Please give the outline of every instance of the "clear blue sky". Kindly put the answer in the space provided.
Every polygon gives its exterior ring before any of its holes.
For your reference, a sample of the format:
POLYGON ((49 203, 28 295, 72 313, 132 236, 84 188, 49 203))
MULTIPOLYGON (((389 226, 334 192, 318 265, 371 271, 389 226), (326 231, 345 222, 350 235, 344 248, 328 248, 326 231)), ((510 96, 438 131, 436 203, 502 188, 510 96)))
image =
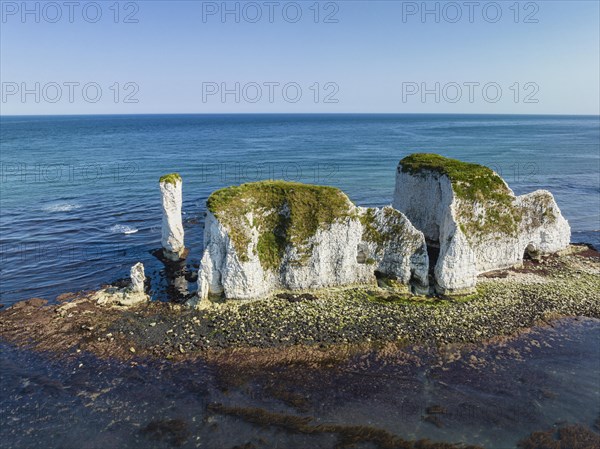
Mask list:
POLYGON ((316 19, 314 2, 253 2, 227 2, 228 8, 240 7, 239 24, 234 14, 221 17, 222 2, 180 1, 154 1, 120 2, 118 19, 112 1, 98 1, 102 15, 94 24, 96 8, 79 1, 72 11, 61 0, 48 7, 47 2, 28 2, 28 8, 36 12, 22 16, 22 3, 2 1, 1 48, 2 114, 281 112, 377 112, 562 114, 600 114, 599 31, 600 14, 598 1, 548 1, 528 2, 500 1, 501 18, 494 22, 498 9, 483 0, 470 12, 467 2, 428 2, 428 9, 439 8, 439 23, 434 13, 421 17, 422 2, 366 1, 318 2, 319 15, 316 19), (235 89, 239 82, 239 104, 232 93, 223 98, 215 89, 235 89), (40 92, 39 104, 33 92, 22 98, 22 87, 40 92), (93 104, 98 86, 103 93, 99 101, 93 104), (263 17, 253 24, 258 6, 263 17), (81 90, 86 83, 96 83, 88 87, 86 98, 81 90), (293 23, 299 5, 303 17, 293 23), (422 99, 421 88, 433 91, 422 99), (138 103, 123 102, 127 94, 138 103), (127 15, 138 23, 123 23, 127 15), (327 15, 338 23, 323 23, 327 15), (67 83, 73 83, 71 103, 67 83), (456 22, 457 4, 462 15, 456 22), (439 102, 434 97, 438 82, 439 102), (257 98, 257 85, 261 88, 262 96, 257 98), (335 103, 323 101, 328 94, 335 103), (297 85, 303 90, 298 98, 297 85))

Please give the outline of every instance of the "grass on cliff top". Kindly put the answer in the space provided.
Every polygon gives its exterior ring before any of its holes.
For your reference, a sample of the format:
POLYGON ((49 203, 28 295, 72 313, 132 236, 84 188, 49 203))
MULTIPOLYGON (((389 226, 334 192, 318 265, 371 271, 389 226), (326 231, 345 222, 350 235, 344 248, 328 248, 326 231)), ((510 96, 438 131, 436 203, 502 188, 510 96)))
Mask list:
POLYGON ((481 165, 444 157, 436 154, 422 153, 416 153, 406 157, 400 161, 403 172, 408 172, 412 174, 418 174, 427 171, 434 171, 447 176, 451 181, 455 192, 459 198, 467 200, 484 201, 491 197, 496 200, 511 201, 512 197, 509 190, 501 177, 489 168, 481 165))
POLYGON ((429 171, 437 172, 448 177, 451 181, 453 190, 457 198, 461 202, 458 213, 461 229, 468 238, 477 234, 481 235, 493 232, 499 232, 512 235, 516 233, 523 214, 514 204, 514 197, 502 178, 491 169, 482 165, 462 161, 428 153, 416 153, 408 156, 400 161, 402 172, 418 175, 422 175, 429 171), (475 203, 479 203, 485 206, 486 210, 485 215, 476 215, 474 208, 475 203))
POLYGON ((282 181, 259 181, 225 188, 212 193, 207 201, 208 210, 215 215, 228 230, 232 241, 240 260, 249 261, 248 246, 251 241, 249 231, 252 226, 258 229, 259 237, 255 250, 264 269, 278 270, 287 245, 292 245, 297 248, 301 258, 297 262, 303 262, 313 249, 307 245, 308 241, 317 231, 351 215, 352 204, 341 190, 333 187, 282 181), (249 221, 248 213, 252 215, 252 222, 249 221))
POLYGON ((172 173, 161 176, 159 180, 159 183, 168 183, 173 184, 175 185, 178 181, 181 182, 182 180, 181 176, 177 173, 172 173))

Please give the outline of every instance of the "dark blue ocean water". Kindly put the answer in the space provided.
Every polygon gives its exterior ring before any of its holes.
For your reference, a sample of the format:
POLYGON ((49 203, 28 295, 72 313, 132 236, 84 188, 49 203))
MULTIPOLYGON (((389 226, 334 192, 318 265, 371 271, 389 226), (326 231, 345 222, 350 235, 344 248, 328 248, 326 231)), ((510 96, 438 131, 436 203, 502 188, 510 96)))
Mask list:
POLYGON ((598 117, 455 115, 156 115, 144 116, 1 117, 0 122, 1 200, 0 204, 1 272, 0 302, 7 304, 33 296, 53 299, 62 292, 94 288, 127 275, 130 265, 141 260, 156 283, 161 265, 149 252, 159 247, 161 215, 158 177, 174 170, 183 175, 186 242, 191 249, 189 262, 198 262, 202 248, 202 223, 205 199, 213 190, 227 185, 270 178, 333 185, 344 190, 359 205, 381 205, 391 203, 396 163, 410 152, 431 152, 488 165, 500 173, 518 194, 542 188, 552 191, 573 229, 573 240, 600 244, 600 123, 598 117))

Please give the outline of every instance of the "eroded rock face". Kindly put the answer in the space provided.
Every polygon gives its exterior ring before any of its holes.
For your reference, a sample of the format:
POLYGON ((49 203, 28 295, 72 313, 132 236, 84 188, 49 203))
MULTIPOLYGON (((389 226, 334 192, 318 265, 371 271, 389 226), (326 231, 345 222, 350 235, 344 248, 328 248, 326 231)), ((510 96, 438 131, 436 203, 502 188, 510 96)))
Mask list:
POLYGON ((402 160, 398 166, 393 206, 407 216, 416 228, 422 231, 430 244, 439 247, 439 253, 434 272, 437 291, 444 294, 467 293, 475 287, 477 274, 521 264, 526 252, 533 254, 543 254, 554 253, 567 247, 570 241, 570 227, 562 215, 551 193, 543 190, 517 197, 501 178, 489 168, 474 164, 470 164, 432 154, 414 154, 402 160))
POLYGON ((210 295, 223 295, 227 298, 242 299, 260 298, 278 290, 307 290, 335 286, 374 283, 376 271, 422 292, 427 290, 428 258, 423 234, 414 228, 404 215, 388 206, 380 209, 368 209, 355 206, 339 189, 278 181, 266 181, 232 187, 215 192, 209 199, 204 234, 205 247, 198 276, 198 298, 191 305, 202 306, 210 295))
POLYGON ((159 183, 162 201, 162 235, 161 242, 165 258, 175 261, 180 260, 184 254, 185 249, 184 242, 184 232, 182 222, 182 179, 177 173, 162 176, 159 183))
POLYGON ((139 262, 132 266, 130 270, 131 290, 136 293, 145 292, 145 287, 144 285, 146 277, 145 276, 144 265, 140 262, 139 262))

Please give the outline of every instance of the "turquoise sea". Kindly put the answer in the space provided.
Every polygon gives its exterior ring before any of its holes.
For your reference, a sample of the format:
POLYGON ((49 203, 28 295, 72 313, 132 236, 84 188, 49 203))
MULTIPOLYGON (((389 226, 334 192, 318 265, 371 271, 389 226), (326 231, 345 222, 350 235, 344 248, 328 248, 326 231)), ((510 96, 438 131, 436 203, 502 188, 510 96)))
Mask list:
POLYGON ((202 248, 202 225, 206 196, 222 186, 265 179, 282 179, 339 186, 359 205, 382 205, 391 203, 396 165, 401 158, 413 152, 432 152, 490 166, 502 175, 517 194, 545 188, 552 192, 573 230, 573 241, 600 244, 600 119, 596 116, 421 115, 172 115, 4 117, 0 118, 1 150, 0 242, 1 272, 0 303, 8 304, 34 296, 52 300, 62 292, 94 288, 127 275, 130 266, 141 260, 152 277, 156 298, 164 299, 159 273, 162 266, 149 252, 159 246, 161 217, 158 177, 175 170, 183 175, 186 242, 191 251, 189 263, 198 263, 202 248))

